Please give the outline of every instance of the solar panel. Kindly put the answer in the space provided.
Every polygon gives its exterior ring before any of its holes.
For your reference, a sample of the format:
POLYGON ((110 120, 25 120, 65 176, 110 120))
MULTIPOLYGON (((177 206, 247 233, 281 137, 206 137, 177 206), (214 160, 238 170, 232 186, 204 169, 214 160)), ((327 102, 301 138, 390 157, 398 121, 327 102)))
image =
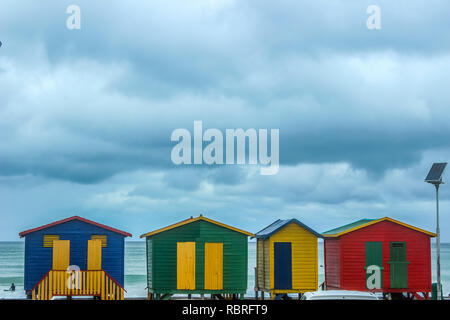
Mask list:
POLYGON ((434 163, 431 168, 426 178, 425 177, 425 182, 434 183, 438 183, 442 182, 442 175, 447 164, 448 163, 434 163))

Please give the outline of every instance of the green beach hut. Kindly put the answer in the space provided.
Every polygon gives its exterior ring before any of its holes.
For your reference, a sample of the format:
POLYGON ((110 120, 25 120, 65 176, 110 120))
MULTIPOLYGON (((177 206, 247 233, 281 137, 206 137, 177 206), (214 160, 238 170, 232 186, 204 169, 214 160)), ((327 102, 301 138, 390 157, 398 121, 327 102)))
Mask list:
POLYGON ((251 233, 232 227, 200 215, 142 235, 141 238, 146 238, 147 269, 147 286, 149 299, 168 299, 174 294, 198 294, 202 295, 210 293, 212 298, 228 295, 243 298, 247 288, 248 262, 248 237, 255 236, 251 233))

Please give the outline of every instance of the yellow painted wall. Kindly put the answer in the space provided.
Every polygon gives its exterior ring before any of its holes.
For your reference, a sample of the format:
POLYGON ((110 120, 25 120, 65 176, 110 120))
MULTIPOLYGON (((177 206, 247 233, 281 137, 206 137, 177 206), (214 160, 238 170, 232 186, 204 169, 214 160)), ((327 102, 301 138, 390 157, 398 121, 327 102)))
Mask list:
MULTIPOLYGON (((292 242, 292 290, 298 292, 304 292, 318 289, 318 250, 317 237, 307 230, 294 223, 290 224, 271 236, 268 241, 270 242, 270 270, 274 270, 274 242, 292 242)), ((270 271, 270 289, 274 289, 274 273, 270 271)), ((285 292, 289 292, 288 290, 284 290, 285 292)))
POLYGON ((105 235, 91 235, 91 240, 101 240, 101 244, 103 248, 106 247, 107 247, 107 236, 105 235))
POLYGON ((53 241, 55 240, 59 240, 59 235, 44 235, 43 238, 43 247, 53 247, 53 241))
POLYGON ((90 270, 101 270, 102 254, 102 241, 100 240, 88 240, 88 250, 87 269, 90 270))
POLYGON ((70 241, 68 240, 54 240, 53 243, 53 265, 52 269, 55 270, 67 270, 68 266, 69 266, 70 256, 70 241))
POLYGON ((177 245, 177 289, 188 290, 195 290, 195 242, 178 242, 177 245))
POLYGON ((223 290, 223 243, 205 243, 205 277, 204 288, 208 290, 223 290))

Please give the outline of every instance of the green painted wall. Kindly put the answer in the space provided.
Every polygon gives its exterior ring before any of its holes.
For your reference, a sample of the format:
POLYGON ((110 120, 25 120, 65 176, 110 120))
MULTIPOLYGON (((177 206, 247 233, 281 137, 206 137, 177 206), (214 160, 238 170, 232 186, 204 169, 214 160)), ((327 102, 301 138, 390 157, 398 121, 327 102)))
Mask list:
POLYGON ((150 238, 148 238, 146 242, 146 246, 147 262, 147 284, 149 288, 152 286, 152 276, 153 274, 152 269, 153 265, 152 262, 153 252, 152 239, 150 238))
POLYGON ((245 293, 247 288, 248 236, 220 226, 204 221, 200 220, 155 235, 147 238, 147 269, 148 273, 147 278, 149 291, 153 293, 171 293, 180 292, 203 293, 245 293), (177 242, 185 242, 188 241, 196 241, 196 290, 190 291, 177 291, 177 242), (204 242, 223 242, 223 290, 217 291, 203 290, 204 286, 204 242))

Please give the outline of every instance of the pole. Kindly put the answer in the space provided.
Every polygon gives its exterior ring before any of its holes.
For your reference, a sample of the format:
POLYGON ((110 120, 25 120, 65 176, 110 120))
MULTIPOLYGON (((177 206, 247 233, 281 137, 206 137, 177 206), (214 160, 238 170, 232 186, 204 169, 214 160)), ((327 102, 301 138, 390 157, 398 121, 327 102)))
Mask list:
POLYGON ((435 184, 436 190, 436 213, 437 217, 436 232, 437 236, 436 238, 437 260, 437 300, 441 300, 441 292, 440 261, 440 237, 439 218, 439 183, 435 184))

